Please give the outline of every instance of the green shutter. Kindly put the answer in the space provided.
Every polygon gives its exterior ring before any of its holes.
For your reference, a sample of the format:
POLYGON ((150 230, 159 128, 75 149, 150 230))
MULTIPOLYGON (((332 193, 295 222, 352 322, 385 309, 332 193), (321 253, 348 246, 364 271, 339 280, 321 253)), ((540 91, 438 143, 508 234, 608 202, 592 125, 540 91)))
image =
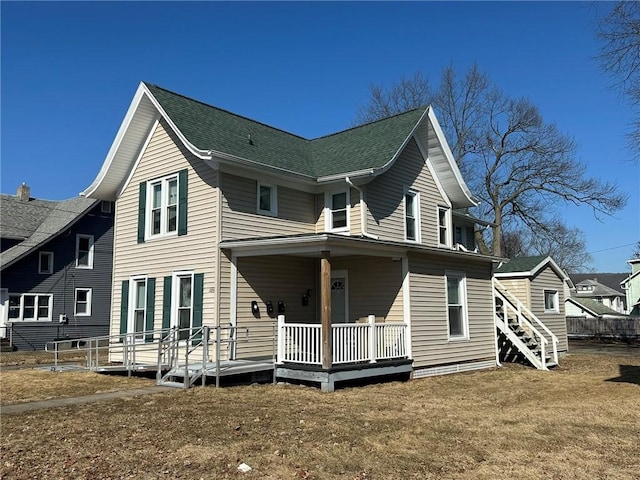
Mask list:
POLYGON ((187 234, 187 200, 188 180, 187 169, 179 171, 178 176, 178 190, 179 188, 178 197, 178 234, 179 236, 187 234))
POLYGON ((169 330, 171 323, 171 301, 172 279, 171 275, 164 278, 163 289, 163 305, 162 330, 169 330))
POLYGON ((145 212, 146 204, 146 182, 142 182, 139 186, 139 193, 138 216, 138 222, 137 243, 143 243, 145 236, 145 224, 146 216, 145 212))
MULTIPOLYGON (((128 311, 129 281, 127 280, 122 281, 121 297, 120 323, 120 335, 124 335, 127 333, 128 321, 128 311)), ((119 340, 121 343, 124 339, 120 336, 119 340)))
MULTIPOLYGON (((193 309, 192 324, 193 330, 199 329, 202 325, 203 317, 203 280, 204 274, 194 274, 193 301, 193 309)), ((193 343, 196 344, 200 343, 202 336, 201 332, 193 337, 193 343)))
MULTIPOLYGON (((154 330, 155 288, 155 278, 147 278, 146 303, 146 309, 145 330, 150 331, 154 330)), ((153 333, 147 333, 145 340, 147 342, 153 342, 153 333)))

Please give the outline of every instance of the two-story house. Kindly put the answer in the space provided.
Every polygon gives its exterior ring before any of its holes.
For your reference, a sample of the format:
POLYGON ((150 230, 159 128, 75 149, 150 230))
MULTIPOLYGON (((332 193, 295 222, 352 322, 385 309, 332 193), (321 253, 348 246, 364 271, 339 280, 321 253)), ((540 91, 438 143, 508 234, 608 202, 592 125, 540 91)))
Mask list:
POLYGON ((97 178, 82 194, 92 198, 115 201, 114 279, 111 332, 141 343, 155 340, 158 329, 181 328, 176 341, 198 343, 202 326, 230 328, 231 344, 220 356, 230 359, 257 358, 271 353, 272 344, 250 340, 270 335, 277 323, 278 377, 303 378, 319 381, 324 389, 331 390, 335 381, 375 374, 411 373, 414 377, 496 366, 496 333, 492 273, 496 258, 474 252, 474 220, 462 212, 477 203, 461 176, 432 109, 420 109, 316 139, 309 140, 146 83, 140 84, 97 178))
POLYGON ((0 209, 2 217, 2 252, 0 264, 0 335, 15 348, 21 350, 42 350, 48 342, 68 338, 73 339, 106 335, 109 329, 111 288, 113 225, 113 202, 77 197, 63 201, 40 200, 30 196, 30 188, 25 183, 17 189, 17 195, 0 194, 0 209))

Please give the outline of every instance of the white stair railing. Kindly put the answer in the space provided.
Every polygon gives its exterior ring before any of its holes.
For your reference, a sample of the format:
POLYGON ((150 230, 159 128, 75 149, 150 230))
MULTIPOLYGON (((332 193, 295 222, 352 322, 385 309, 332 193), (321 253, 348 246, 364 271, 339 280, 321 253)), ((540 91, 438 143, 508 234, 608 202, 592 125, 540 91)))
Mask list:
POLYGON ((553 361, 557 366, 558 362, 558 338, 544 323, 539 320, 535 314, 520 301, 517 297, 510 293, 506 287, 498 280, 493 278, 494 294, 502 303, 502 318, 498 317, 496 322, 503 332, 509 336, 513 343, 517 343, 522 353, 540 369, 547 370, 547 362, 546 358, 548 341, 547 336, 551 339, 553 361), (531 350, 516 336, 509 326, 510 313, 513 313, 519 325, 529 331, 540 347, 540 360, 533 354, 534 362, 530 356, 531 350), (546 337, 542 332, 546 333, 546 337))

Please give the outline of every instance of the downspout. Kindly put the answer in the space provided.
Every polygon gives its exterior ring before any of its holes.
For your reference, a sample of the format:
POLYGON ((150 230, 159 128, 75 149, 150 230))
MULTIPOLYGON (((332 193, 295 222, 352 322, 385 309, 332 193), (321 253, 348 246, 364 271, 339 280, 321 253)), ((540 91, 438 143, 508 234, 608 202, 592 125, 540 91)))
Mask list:
POLYGON ((370 234, 366 231, 367 217, 367 207, 366 203, 364 199, 364 193, 362 189, 353 184, 348 175, 345 179, 346 183, 351 187, 355 189, 359 192, 360 197, 361 221, 361 233, 363 237, 365 237, 377 240, 379 237, 375 235, 370 234))

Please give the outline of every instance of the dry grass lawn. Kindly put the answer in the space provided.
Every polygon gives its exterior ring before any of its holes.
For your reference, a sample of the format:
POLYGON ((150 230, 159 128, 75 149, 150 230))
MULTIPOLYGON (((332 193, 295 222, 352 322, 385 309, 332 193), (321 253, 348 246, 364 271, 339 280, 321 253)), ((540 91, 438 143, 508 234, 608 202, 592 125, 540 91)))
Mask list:
MULTIPOLYGON (((513 365, 498 369, 338 390, 326 395, 315 388, 285 385, 262 385, 221 388, 195 388, 188 390, 3 416, 1 424, 1 479, 122 479, 215 479, 240 477, 262 479, 501 479, 640 479, 640 358, 597 355, 572 355, 562 360, 562 367, 548 373, 513 365), (245 461, 253 470, 243 475, 236 468, 245 461), (624 381, 608 381, 619 377, 623 365, 624 381)), ((26 381, 25 390, 34 387, 37 375, 48 376, 50 372, 35 372, 26 381)), ((88 373, 82 388, 98 378, 88 373)), ((58 373, 56 378, 64 379, 69 373, 58 373)), ((3 391, 7 372, 2 372, 3 391)), ((79 376, 73 383, 82 384, 79 376)))

